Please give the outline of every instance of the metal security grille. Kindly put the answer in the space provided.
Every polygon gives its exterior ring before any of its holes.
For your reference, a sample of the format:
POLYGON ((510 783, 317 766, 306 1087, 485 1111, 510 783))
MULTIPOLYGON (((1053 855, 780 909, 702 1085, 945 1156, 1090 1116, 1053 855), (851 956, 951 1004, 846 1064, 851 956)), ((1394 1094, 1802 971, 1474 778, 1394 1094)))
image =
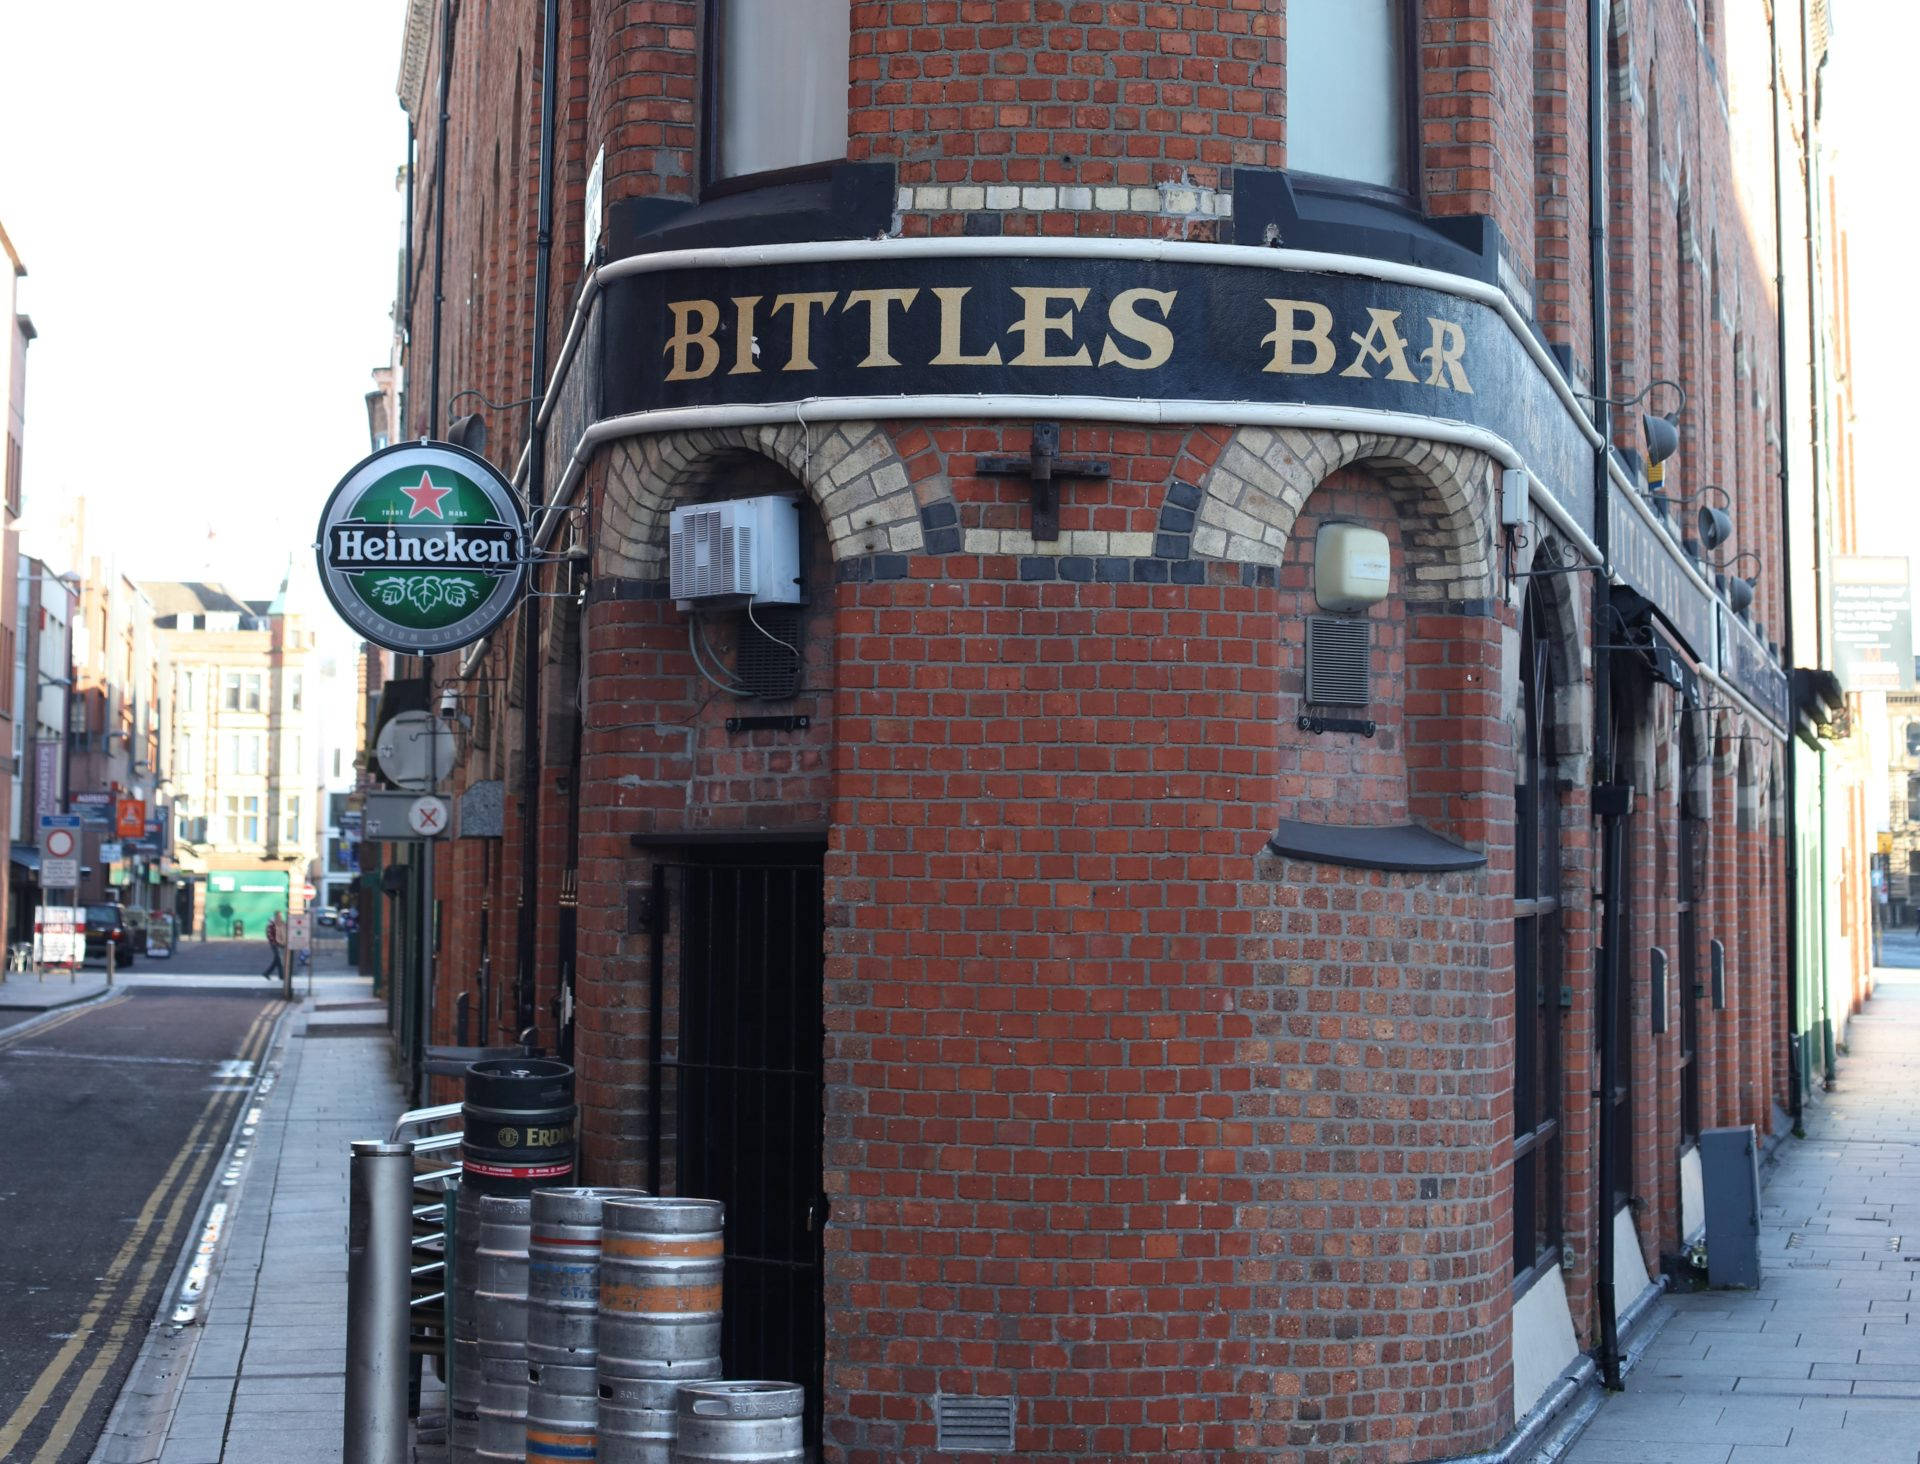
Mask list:
POLYGON ((1363 706, 1369 702, 1371 624, 1368 620, 1315 615, 1309 618, 1306 664, 1306 703, 1321 706, 1363 706))
POLYGON ((977 1453, 1000 1454, 1010 1453, 1014 1450, 1015 1400, 1010 1397, 961 1396, 940 1394, 935 1397, 936 1451, 944 1453, 977 1453))
POLYGON ((791 1380, 805 1386, 808 1448, 819 1448, 824 1353, 822 1148, 823 1144, 823 873, 818 854, 783 851, 771 860, 765 847, 716 851, 710 859, 656 869, 652 1008, 650 1176, 656 1193, 722 1200, 726 1207, 722 1358, 725 1377, 791 1380))

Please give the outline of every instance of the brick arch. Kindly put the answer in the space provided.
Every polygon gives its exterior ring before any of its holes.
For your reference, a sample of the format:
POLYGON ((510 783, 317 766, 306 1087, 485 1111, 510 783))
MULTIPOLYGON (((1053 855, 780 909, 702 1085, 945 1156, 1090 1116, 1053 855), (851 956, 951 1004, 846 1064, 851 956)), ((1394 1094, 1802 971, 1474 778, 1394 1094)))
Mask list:
POLYGON ((1412 437, 1245 427, 1236 430, 1203 481, 1192 542, 1194 557, 1279 566, 1296 517, 1315 487, 1342 467, 1361 464, 1374 468, 1393 496, 1404 520, 1409 601, 1491 598, 1491 558, 1487 514, 1490 459, 1475 451, 1412 437))
POLYGON ((872 554, 910 554, 926 550, 922 514, 907 468, 887 431, 876 421, 853 421, 812 426, 772 424, 640 435, 616 440, 608 449, 595 552, 596 575, 652 580, 666 577, 667 513, 714 482, 725 462, 745 456, 774 464, 802 485, 824 519, 835 562, 872 554))
MULTIPOLYGON (((1582 608, 1574 574, 1549 574, 1512 581, 1519 614, 1527 614, 1530 600, 1537 606, 1536 636, 1545 634, 1550 648, 1555 699, 1550 714, 1559 772, 1563 779, 1577 786, 1586 783, 1592 747, 1592 699, 1586 669, 1589 659, 1590 623, 1582 608)), ((1524 573, 1536 565, 1580 563, 1582 553, 1546 521, 1535 518, 1526 544, 1516 556, 1515 574, 1524 573)))

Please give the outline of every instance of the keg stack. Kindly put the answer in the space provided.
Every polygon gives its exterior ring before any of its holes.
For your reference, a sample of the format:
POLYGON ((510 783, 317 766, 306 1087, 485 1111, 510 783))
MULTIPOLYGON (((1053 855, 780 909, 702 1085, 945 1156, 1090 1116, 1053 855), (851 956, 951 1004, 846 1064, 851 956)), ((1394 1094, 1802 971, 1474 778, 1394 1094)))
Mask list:
POLYGON ((450 1464, 523 1459, 528 1386, 527 1345, 531 1193, 536 1187, 567 1184, 573 1175, 576 1108, 573 1070, 565 1063, 533 1058, 501 1058, 474 1063, 467 1070, 463 1105, 462 1174, 457 1201, 454 1328, 454 1375, 450 1382, 449 1415, 450 1464))
POLYGON ((672 1464, 678 1393, 683 1384, 719 1380, 725 1210, 719 1201, 694 1199, 607 1201, 603 1206, 598 1328, 600 1419, 600 1459, 606 1464, 672 1464))
POLYGON ((579 1187, 536 1190, 531 1198, 527 1350, 529 1394, 525 1445, 528 1461, 576 1461, 595 1456, 598 1415, 597 1328, 603 1202, 644 1198, 645 1190, 579 1187))

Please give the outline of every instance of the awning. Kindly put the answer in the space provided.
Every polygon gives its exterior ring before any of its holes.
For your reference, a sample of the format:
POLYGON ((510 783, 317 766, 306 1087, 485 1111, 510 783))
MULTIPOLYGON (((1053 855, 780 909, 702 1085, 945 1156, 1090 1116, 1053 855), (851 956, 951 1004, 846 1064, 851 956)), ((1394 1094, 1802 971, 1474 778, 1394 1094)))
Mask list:
POLYGON ((11 846, 10 857, 11 863, 37 875, 40 868, 40 856, 38 848, 33 845, 15 844, 11 846))
POLYGON ((1795 716, 1795 731, 1807 745, 1817 747, 1821 741, 1833 742, 1846 737, 1851 730, 1844 692, 1835 673, 1822 669, 1796 667, 1791 674, 1792 697, 1795 716))

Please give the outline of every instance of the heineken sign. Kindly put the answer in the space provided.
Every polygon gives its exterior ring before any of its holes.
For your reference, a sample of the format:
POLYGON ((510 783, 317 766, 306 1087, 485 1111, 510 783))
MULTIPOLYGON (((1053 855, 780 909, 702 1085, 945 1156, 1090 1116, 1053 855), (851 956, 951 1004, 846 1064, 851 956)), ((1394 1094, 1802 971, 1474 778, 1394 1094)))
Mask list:
POLYGON ((526 577, 525 518, 509 484, 482 458, 445 442, 398 444, 375 453, 357 464, 333 491, 323 512, 317 549, 321 581, 336 610, 361 635, 382 647, 407 654, 430 654, 467 646, 492 630, 517 604, 526 577))

